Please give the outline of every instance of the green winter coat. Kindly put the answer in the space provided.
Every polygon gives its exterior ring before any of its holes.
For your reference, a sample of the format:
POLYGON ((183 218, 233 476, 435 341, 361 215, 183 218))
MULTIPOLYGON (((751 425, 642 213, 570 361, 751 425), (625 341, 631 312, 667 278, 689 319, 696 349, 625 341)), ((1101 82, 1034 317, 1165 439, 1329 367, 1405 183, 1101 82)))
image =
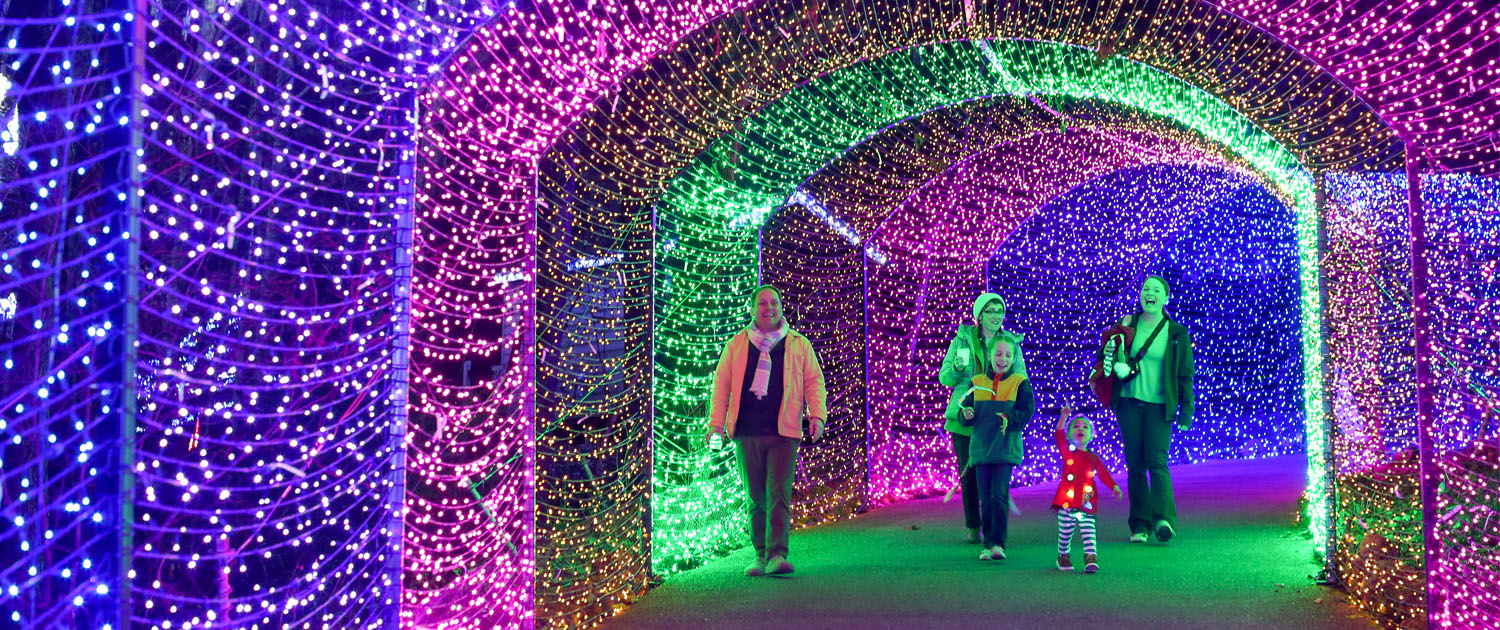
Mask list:
POLYGON ((949 432, 965 436, 972 436, 972 429, 963 425, 959 420, 958 411, 961 407, 971 379, 975 376, 990 373, 994 340, 1005 337, 1016 343, 1016 352, 1013 371, 1024 374, 1025 370, 1020 348, 1021 335, 1002 330, 988 343, 982 341, 977 325, 960 325, 945 354, 939 374, 939 383, 952 389, 944 415, 944 429, 949 432), (966 367, 959 367, 959 349, 969 349, 971 359, 966 367))

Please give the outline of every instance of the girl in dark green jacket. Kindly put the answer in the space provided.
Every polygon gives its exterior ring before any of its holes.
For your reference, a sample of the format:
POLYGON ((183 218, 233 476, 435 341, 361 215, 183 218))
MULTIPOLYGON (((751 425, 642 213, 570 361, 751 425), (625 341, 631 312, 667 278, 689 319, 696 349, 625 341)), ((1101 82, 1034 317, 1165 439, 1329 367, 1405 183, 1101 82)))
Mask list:
POLYGON ((964 401, 960 416, 964 425, 972 428, 967 467, 975 472, 978 484, 979 504, 983 548, 979 556, 981 560, 1004 559, 1010 500, 1009 491, 1012 471, 1024 458, 1024 430, 1035 410, 1033 390, 1025 374, 1015 364, 1017 349, 1015 342, 1003 337, 995 346, 993 357, 993 376, 977 375, 971 379, 972 386, 964 401))
MULTIPOLYGON (((972 306, 972 325, 960 325, 945 354, 938 378, 941 384, 952 390, 944 414, 944 429, 951 439, 959 475, 959 485, 949 490, 948 499, 961 486, 965 522, 969 532, 969 542, 975 544, 981 543, 978 499, 979 491, 974 471, 967 467, 971 429, 960 422, 959 412, 974 375, 992 375, 991 359, 997 339, 1005 337, 1019 344, 1021 335, 1003 330, 1006 308, 1004 300, 998 294, 986 293, 976 298, 972 306)), ((1017 344, 1013 370, 1024 374, 1024 361, 1017 344)))

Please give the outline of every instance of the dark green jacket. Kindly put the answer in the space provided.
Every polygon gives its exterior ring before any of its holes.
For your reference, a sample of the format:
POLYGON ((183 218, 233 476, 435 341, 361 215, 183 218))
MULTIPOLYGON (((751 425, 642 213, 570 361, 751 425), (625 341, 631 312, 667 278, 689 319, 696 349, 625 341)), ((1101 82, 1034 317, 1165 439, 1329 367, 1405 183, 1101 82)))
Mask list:
POLYGON ((974 420, 963 420, 964 425, 973 427, 969 448, 968 466, 982 464, 1006 464, 1019 465, 1024 457, 1024 439, 1025 429, 1035 411, 1034 394, 1029 380, 1024 380, 1017 389, 1014 400, 1006 401, 983 400, 975 402, 972 394, 967 395, 963 406, 975 408, 976 414, 974 420), (1000 432, 999 413, 1005 413, 1009 419, 1005 432, 1000 432))
MULTIPOLYGON (((958 435, 971 436, 971 429, 960 422, 958 412, 964 404, 964 395, 972 376, 989 373, 993 343, 987 344, 982 341, 978 327, 970 325, 960 325, 945 354, 939 373, 939 383, 952 389, 944 415, 944 430, 958 435), (969 349, 971 358, 967 366, 961 369, 958 366, 959 349, 969 349)), ((1013 359, 1013 370, 1025 373, 1025 363, 1020 346, 1022 334, 1001 330, 997 338, 1006 338, 1015 342, 1015 355, 1013 359)))
MULTIPOLYGON (((1194 355, 1190 334, 1184 326, 1167 317, 1167 326, 1162 333, 1168 336, 1168 344, 1164 360, 1162 378, 1168 422, 1177 417, 1179 425, 1185 428, 1190 427, 1195 409, 1195 398, 1193 382, 1195 377, 1194 355)), ((1140 314, 1135 314, 1121 319, 1120 324, 1134 329, 1137 336, 1151 334, 1151 328, 1135 329, 1135 324, 1140 314)), ((1122 392, 1125 384, 1115 378, 1111 397, 1112 407, 1124 400, 1122 392)), ((1099 352, 1102 357, 1102 346, 1099 352)))

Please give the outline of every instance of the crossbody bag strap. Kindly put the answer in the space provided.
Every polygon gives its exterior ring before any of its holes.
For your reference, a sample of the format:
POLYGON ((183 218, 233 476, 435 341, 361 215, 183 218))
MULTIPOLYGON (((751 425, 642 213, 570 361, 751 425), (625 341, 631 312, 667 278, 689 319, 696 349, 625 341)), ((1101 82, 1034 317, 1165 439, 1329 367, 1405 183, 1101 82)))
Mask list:
MULTIPOLYGON (((1143 345, 1134 358, 1137 363, 1142 360, 1152 344, 1167 322, 1167 318, 1163 315, 1162 319, 1148 337, 1143 345)), ((1139 315, 1135 323, 1139 324, 1139 315)))

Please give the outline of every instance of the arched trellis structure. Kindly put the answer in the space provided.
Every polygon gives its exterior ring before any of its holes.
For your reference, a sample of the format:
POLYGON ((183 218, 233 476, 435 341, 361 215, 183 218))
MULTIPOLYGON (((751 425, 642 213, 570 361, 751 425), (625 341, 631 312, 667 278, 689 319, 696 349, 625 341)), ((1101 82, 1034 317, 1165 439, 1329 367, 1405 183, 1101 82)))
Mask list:
MULTIPOLYGON (((870 496, 877 504, 950 486, 953 472, 946 438, 935 424, 947 394, 930 376, 954 324, 964 320, 972 295, 995 289, 1013 303, 1008 325, 1028 336, 1024 347, 1042 406, 1050 411, 1066 403, 1084 411, 1097 408, 1083 390, 1083 375, 1095 333, 1109 313, 1125 312, 1132 287, 1160 248, 1204 212, 1247 183, 1246 168, 1211 150, 1175 145, 1156 136, 1165 131, 1084 126, 1076 117, 1068 128, 1010 142, 973 155, 928 181, 882 223, 880 237, 871 243, 887 261, 868 266, 865 304, 850 307, 869 316, 870 496), (1109 201, 1109 216, 1082 216, 1099 201, 1078 204, 1072 225, 1063 229, 1055 218, 1032 217, 1046 205, 1119 172, 1137 171, 1151 165, 1185 173, 1191 184, 1169 198, 1143 195, 1138 201, 1109 201), (1118 265, 1080 244, 1097 240, 1131 251, 1128 264, 1118 265), (1046 220, 1059 234, 1033 246, 1034 220, 1046 220), (1019 271, 1044 263, 1027 283, 995 268, 996 264, 1019 271), (1071 252, 1079 258, 1073 264, 1039 253, 1038 246, 1071 252), (1206 164, 1239 176, 1221 179, 1194 172, 1206 164), (1072 269, 1073 283, 1057 275, 1060 269, 1072 269), (1107 298, 1089 295, 1099 287, 1107 287, 1107 298), (996 251, 988 271, 982 262, 996 251)), ((1274 308, 1262 303, 1263 319, 1283 321, 1282 334, 1296 341, 1292 369, 1282 372, 1297 392, 1296 418, 1279 417, 1297 437, 1290 446, 1299 451, 1303 443, 1300 312, 1295 304, 1274 308)), ((1268 440, 1270 430, 1239 437, 1209 422, 1176 440, 1183 453, 1239 451, 1246 441, 1268 440)), ((1040 482, 1056 463, 1047 458, 1050 434, 1039 428, 1028 451, 1039 456, 1017 470, 1017 483, 1040 482)), ((868 176, 845 173, 839 180, 821 177, 836 191, 869 187, 868 176)), ((1203 339, 1198 350, 1204 375, 1212 373, 1220 343, 1203 339)), ((1251 380, 1264 369, 1255 368, 1236 375, 1214 375, 1213 382, 1251 380)), ((824 201, 842 216, 857 215, 865 208, 824 201)), ((1295 260, 1294 220, 1286 219, 1284 236, 1295 260)), ((1220 231, 1232 231, 1225 218, 1220 231)))
MULTIPOLYGON (((757 283, 756 226, 763 215, 781 204, 795 186, 848 145, 901 118, 931 108, 934 103, 955 102, 1016 89, 1049 96, 1099 96, 1189 119, 1188 126, 1206 137, 1229 138, 1228 129, 1243 129, 1225 110, 1216 111, 1192 91, 1174 91, 1170 83, 1152 84, 1153 74, 1131 74, 1131 66, 1093 64, 1093 53, 1024 42, 992 46, 988 43, 903 51, 851 69, 794 91, 744 123, 744 131, 719 140, 674 181, 655 210, 659 242, 674 242, 670 250, 657 252, 658 283, 671 283, 671 291, 657 290, 657 343, 674 344, 657 355, 656 435, 697 437, 702 397, 715 358, 714 347, 743 322, 742 295, 757 283), (798 140, 815 128, 823 131, 811 146, 799 146, 798 140), (735 160, 735 177, 723 177, 724 161, 735 160), (883 82, 882 90, 865 99, 865 86, 883 82)), ((721 475, 703 485, 659 483, 653 512, 658 515, 692 514, 709 529, 690 528, 658 539, 659 561, 667 568, 699 554, 682 552, 700 544, 710 549, 727 535, 739 539, 738 527, 725 528, 725 517, 735 501, 733 476, 721 475), (713 502, 718 496, 719 508, 695 507, 713 502)), ((920 246, 951 250, 954 265, 968 263, 976 279, 983 274, 981 261, 999 242, 979 239, 978 251, 944 240, 965 225, 986 223, 978 216, 930 217, 910 222, 941 225, 920 246)), ((1251 138, 1237 146, 1252 161, 1258 160, 1270 178, 1280 178, 1293 200, 1300 193, 1304 215, 1311 215, 1311 180, 1297 181, 1291 157, 1277 154, 1266 138, 1251 138)), ((1108 160, 1090 167, 1073 163, 1042 176, 1037 198, 1046 199, 1107 168, 1108 160)), ((680 463, 657 442, 659 481, 707 471, 696 448, 685 449, 680 463)), ((1008 222, 988 226, 998 238, 1009 232, 1029 208, 1024 195, 1017 199, 1008 222)), ((1316 261, 1306 265, 1315 285, 1316 261)), ((674 533, 657 521, 658 534, 674 533)), ((884 375, 871 373, 870 380, 886 382, 884 375)), ((1304 221, 1304 243, 1313 240, 1304 221)), ((1008 210, 1000 205, 993 216, 1002 217, 1008 210)), ((893 263, 892 274, 907 267, 893 263)), ((877 238, 876 248, 891 249, 877 238)), ((1316 318, 1316 302, 1308 315, 1316 318)))
MULTIPOLYGON (((1064 48, 1052 58, 1046 44, 1009 43, 993 47, 987 41, 977 45, 909 49, 798 88, 743 123, 743 129, 713 144, 666 188, 663 200, 651 207, 652 196, 630 201, 626 188, 595 191, 596 198, 573 194, 573 206, 545 191, 587 186, 595 171, 611 168, 632 151, 619 143, 636 141, 591 131, 623 127, 610 121, 616 110, 627 112, 648 107, 632 99, 652 99, 656 94, 625 91, 578 133, 581 137, 543 167, 543 197, 570 217, 609 218, 592 237, 580 229, 569 233, 570 242, 592 241, 599 251, 568 251, 571 260, 609 260, 616 274, 639 277, 626 253, 642 247, 625 239, 630 226, 642 226, 648 208, 657 231, 655 313, 641 311, 629 321, 656 316, 655 442, 658 483, 652 513, 659 569, 692 565, 702 553, 741 537, 733 521, 725 522, 735 503, 732 474, 722 465, 706 465, 694 443, 701 424, 703 393, 718 343, 741 324, 741 294, 755 284, 755 224, 789 195, 791 187, 853 143, 900 118, 945 104, 997 93, 1096 95, 1191 119, 1197 130, 1226 144, 1237 143, 1294 197, 1300 192, 1305 217, 1311 217, 1311 179, 1296 183, 1297 159, 1284 152, 1278 155, 1275 143, 1220 104, 1218 119, 1210 96, 1193 89, 1175 91, 1161 73, 1130 74, 1131 64, 1103 63, 1090 52, 1064 48), (812 147, 797 146, 804 137, 816 137, 812 147), (596 204, 611 209, 603 215, 589 211, 596 204), (680 481, 707 474, 704 484, 680 481), (773 148, 793 145, 791 153, 773 148)), ((670 154, 691 155, 697 151, 680 143, 702 138, 689 123, 663 118, 635 133, 652 141, 652 150, 666 144, 670 154)), ((642 164, 637 180, 610 179, 610 186, 634 185, 637 192, 663 187, 649 182, 650 165, 642 164)), ((667 85, 713 86, 716 79, 655 79, 667 85)), ((1307 246, 1309 276, 1316 282, 1315 257, 1307 246)), ((1314 241, 1308 220, 1303 221, 1303 242, 1314 241)), ((1317 375, 1315 353, 1310 374, 1317 375)), ((695 112, 712 122, 710 112, 695 112)), ((1316 300, 1307 314, 1317 313, 1316 300)))
MULTIPOLYGON (((945 440, 934 421, 947 397, 930 373, 934 338, 918 338, 918 327, 946 339, 970 299, 986 285, 982 252, 992 249, 1031 208, 1071 187, 1071 183, 1142 164, 1213 164, 1247 174, 1249 169, 1164 120, 1090 102, 1052 97, 1048 112, 1025 98, 997 97, 933 111, 899 123, 855 147, 798 187, 797 201, 778 211, 761 231, 760 280, 782 286, 790 304, 806 305, 795 314, 799 328, 828 341, 821 346, 834 366, 852 366, 852 374, 829 375, 830 398, 853 401, 834 411, 828 442, 803 448, 807 490, 826 490, 834 478, 867 494, 863 505, 875 505, 950 485, 953 472, 945 440), (1068 124, 1061 127, 1053 111, 1066 112, 1068 124), (902 154, 921 155, 923 160, 905 160, 902 154), (864 301, 835 297, 864 295, 864 301), (914 351, 929 356, 915 361, 914 351)), ((813 499, 799 503, 811 522, 850 512, 848 500, 835 501, 831 510, 813 499)), ((706 491, 710 494, 734 491, 731 487, 706 491)))
POLYGON ((642 419, 650 410, 637 392, 654 347, 591 348, 593 363, 574 356, 595 334, 638 333, 650 304, 609 296, 599 305, 578 300, 581 288, 652 283, 641 261, 604 265, 588 239, 571 239, 578 251, 540 252, 535 240, 593 223, 608 225, 650 195, 639 183, 665 181, 713 139, 802 81, 893 51, 949 40, 1023 38, 1079 45, 1164 69, 1241 111, 1318 175, 1328 207, 1329 294, 1350 296, 1330 312, 1330 374, 1349 383, 1331 403, 1340 427, 1335 460, 1360 462, 1340 484, 1340 559, 1370 609, 1395 619, 1422 608, 1421 595, 1388 599, 1381 582, 1420 583, 1407 561, 1427 554, 1435 622, 1484 627, 1495 576, 1484 556, 1493 430, 1492 209, 1498 169, 1494 11, 1478 3, 1118 2, 1059 11, 1040 3, 591 3, 357 3, 289 0, 272 3, 118 2, 19 3, 4 18, 5 136, 4 283, 0 290, 4 358, 6 566, 0 580, 13 625, 25 627, 315 625, 480 627, 597 620, 644 588, 648 569, 629 542, 652 543, 641 521, 650 473, 633 452, 594 448, 620 417, 642 419), (587 213, 540 212, 537 161, 574 129, 587 129, 610 170, 587 213), (691 144, 585 122, 620 102, 641 119, 702 108, 709 122, 691 144), (651 73, 710 57, 725 71, 713 85, 658 90, 651 73), (531 304, 573 313, 562 328, 539 328, 531 304), (581 541, 593 534, 621 544, 607 556, 581 541), (534 541, 529 514, 553 523, 534 541), (578 284, 534 285, 572 271, 578 284), (412 374, 412 421, 407 422, 407 373, 412 374))

